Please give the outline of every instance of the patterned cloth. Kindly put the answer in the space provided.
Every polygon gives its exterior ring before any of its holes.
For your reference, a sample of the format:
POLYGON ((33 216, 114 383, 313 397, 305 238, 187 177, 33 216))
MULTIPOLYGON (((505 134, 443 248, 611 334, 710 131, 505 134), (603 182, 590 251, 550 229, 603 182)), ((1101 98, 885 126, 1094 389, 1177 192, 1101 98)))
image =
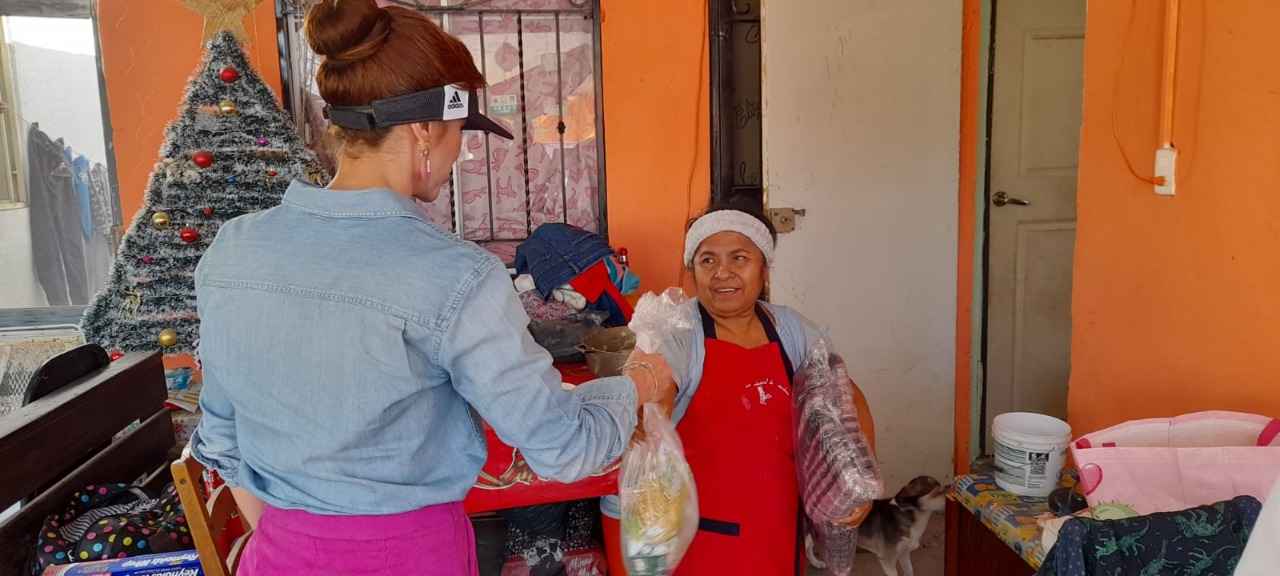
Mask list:
POLYGON ((529 291, 520 294, 520 300, 531 320, 538 321, 554 321, 566 319, 573 315, 576 311, 561 302, 545 299, 535 291, 529 291))
POLYGON ((1170 574, 1185 576, 1227 575, 1234 573, 1262 505, 1252 496, 1242 496, 1233 500, 1180 512, 1162 513, 1116 520, 1071 519, 1062 527, 1058 541, 1038 574, 1042 576, 1110 576, 1116 574, 1147 576, 1170 574))
MULTIPOLYGON (((1043 529, 1037 524, 1037 517, 1052 511, 1047 499, 1022 497, 998 488, 993 478, 984 474, 956 477, 951 497, 973 514, 987 527, 1034 568, 1039 568, 1049 552, 1042 546, 1043 529)), ((1059 485, 1063 487, 1073 487, 1079 480, 1074 470, 1064 470, 1059 485)))
POLYGON ((562 537, 528 532, 514 525, 509 525, 506 548, 506 560, 503 571, 504 575, 539 576, 543 575, 576 576, 600 573, 604 563, 603 553, 600 544, 594 542, 592 536, 595 520, 599 515, 598 507, 592 500, 580 500, 569 503, 564 521, 562 537))
POLYGON ((181 502, 173 483, 167 485, 158 498, 152 499, 139 489, 121 483, 91 485, 73 495, 63 513, 47 517, 43 525, 36 547, 36 559, 29 574, 40 575, 47 567, 91 560, 105 560, 145 555, 153 553, 190 549, 194 546, 185 518, 181 502))

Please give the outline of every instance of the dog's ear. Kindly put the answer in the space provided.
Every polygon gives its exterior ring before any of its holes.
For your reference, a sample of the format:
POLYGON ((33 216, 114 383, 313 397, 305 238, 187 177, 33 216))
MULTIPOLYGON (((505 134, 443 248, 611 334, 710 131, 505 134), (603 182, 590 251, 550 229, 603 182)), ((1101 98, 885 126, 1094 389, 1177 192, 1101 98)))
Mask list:
POLYGON ((914 479, 901 489, 895 497, 895 500, 900 506, 906 504, 914 504, 923 498, 931 494, 940 486, 940 482, 934 478, 929 476, 921 476, 914 479))

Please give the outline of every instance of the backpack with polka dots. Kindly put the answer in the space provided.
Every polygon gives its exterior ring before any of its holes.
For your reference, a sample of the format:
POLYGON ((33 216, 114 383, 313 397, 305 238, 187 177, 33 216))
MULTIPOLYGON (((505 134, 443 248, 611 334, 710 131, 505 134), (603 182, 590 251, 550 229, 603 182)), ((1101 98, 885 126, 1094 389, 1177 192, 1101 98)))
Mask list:
POLYGON ((138 487, 125 484, 92 485, 74 494, 64 513, 46 518, 38 541, 33 575, 42 574, 47 567, 91 560, 115 559, 194 548, 175 486, 170 482, 156 499, 138 487))

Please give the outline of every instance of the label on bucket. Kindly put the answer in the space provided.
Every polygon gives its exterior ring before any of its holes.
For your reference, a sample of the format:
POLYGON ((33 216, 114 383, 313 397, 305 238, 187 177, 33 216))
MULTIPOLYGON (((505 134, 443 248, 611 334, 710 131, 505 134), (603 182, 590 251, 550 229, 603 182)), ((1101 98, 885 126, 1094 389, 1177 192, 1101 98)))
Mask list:
POLYGON ((995 452, 997 477, 1001 482, 1009 485, 1024 487, 1031 490, 1038 490, 1057 485, 1056 470, 1051 478, 1049 472, 1051 457, 1051 452, 1033 452, 997 443, 995 452))

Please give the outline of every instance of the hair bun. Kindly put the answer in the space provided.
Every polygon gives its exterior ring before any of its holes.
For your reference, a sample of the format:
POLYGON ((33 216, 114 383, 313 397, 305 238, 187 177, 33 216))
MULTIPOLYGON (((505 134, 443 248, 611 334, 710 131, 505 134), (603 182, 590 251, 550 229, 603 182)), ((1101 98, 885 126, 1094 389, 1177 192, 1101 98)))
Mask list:
POLYGON ((366 58, 378 51, 384 44, 390 31, 392 15, 377 5, 375 0, 323 0, 309 10, 305 19, 304 32, 310 46, 315 53, 325 57, 325 63, 331 65, 349 64, 366 58))

